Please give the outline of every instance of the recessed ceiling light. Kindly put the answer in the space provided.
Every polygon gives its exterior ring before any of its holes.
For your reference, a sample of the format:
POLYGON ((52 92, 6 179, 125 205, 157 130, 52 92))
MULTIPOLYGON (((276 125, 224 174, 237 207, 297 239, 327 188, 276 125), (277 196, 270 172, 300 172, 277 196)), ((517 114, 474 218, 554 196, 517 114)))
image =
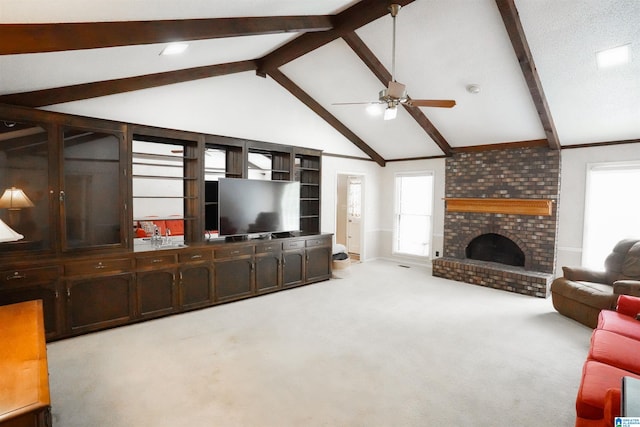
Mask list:
POLYGON ((160 55, 176 55, 182 53, 188 48, 189 44, 187 43, 169 43, 160 53, 160 55))
POLYGON ((609 68, 628 63, 630 59, 629 48, 629 44, 625 44, 617 47, 596 52, 597 67, 601 69, 605 68, 609 68))

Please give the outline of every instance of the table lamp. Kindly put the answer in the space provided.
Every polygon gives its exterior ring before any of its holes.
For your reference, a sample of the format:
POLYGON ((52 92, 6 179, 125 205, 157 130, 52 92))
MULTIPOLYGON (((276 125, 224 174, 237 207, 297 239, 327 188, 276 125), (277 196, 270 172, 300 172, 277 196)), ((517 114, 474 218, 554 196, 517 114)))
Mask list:
POLYGON ((0 243, 17 241, 23 239, 24 236, 16 232, 12 229, 5 223, 0 219, 0 243))
POLYGON ((5 190, 3 194, 0 198, 0 208, 6 208, 9 212, 9 223, 12 227, 16 225, 16 216, 20 209, 34 207, 33 203, 26 195, 23 190, 15 187, 12 187, 5 190))

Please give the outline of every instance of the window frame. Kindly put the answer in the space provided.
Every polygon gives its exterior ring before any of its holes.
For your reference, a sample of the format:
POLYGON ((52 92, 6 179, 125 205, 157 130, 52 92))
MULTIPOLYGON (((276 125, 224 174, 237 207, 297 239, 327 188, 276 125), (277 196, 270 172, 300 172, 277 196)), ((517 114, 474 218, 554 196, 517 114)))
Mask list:
MULTIPOLYGON (((610 170, 617 171, 628 169, 632 169, 640 172, 640 161, 632 160, 634 161, 610 162, 605 162, 587 163, 585 174, 585 185, 584 212, 582 232, 582 239, 581 266, 594 269, 599 269, 604 271, 604 257, 601 258, 602 265, 598 267, 587 263, 587 256, 591 250, 589 247, 589 237, 591 222, 591 217, 592 213, 590 207, 593 202, 592 199, 595 196, 592 191, 592 173, 599 170, 602 171, 610 170)), ((607 255, 613 247, 613 245, 606 251, 607 255)), ((628 238, 633 236, 624 236, 628 238)))
POLYGON ((394 175, 394 200, 393 223, 393 230, 392 253, 395 256, 399 256, 421 260, 429 260, 431 256, 431 252, 433 245, 433 230, 435 203, 434 204, 435 192, 435 172, 432 170, 420 170, 418 171, 408 171, 396 172, 394 175), (415 177, 417 176, 425 176, 431 178, 431 194, 428 201, 430 205, 430 213, 426 214, 428 218, 428 225, 429 229, 426 238, 426 248, 423 255, 399 251, 399 235, 400 219, 401 213, 399 212, 401 199, 400 188, 400 183, 399 179, 405 177, 415 177))

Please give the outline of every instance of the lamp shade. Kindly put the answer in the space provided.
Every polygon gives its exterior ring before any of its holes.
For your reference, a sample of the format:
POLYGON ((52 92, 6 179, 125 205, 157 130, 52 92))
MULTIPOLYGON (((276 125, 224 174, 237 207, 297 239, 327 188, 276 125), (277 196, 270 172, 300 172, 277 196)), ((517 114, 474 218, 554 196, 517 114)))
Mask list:
POLYGON ((0 221, 0 243, 17 241, 23 239, 24 236, 16 232, 1 220, 0 221))
POLYGON ((391 106, 393 107, 388 107, 385 109, 383 119, 386 120, 391 120, 396 118, 397 114, 397 107, 395 106, 391 106))
POLYGON ((35 207, 33 203, 26 195, 23 190, 15 187, 12 187, 5 190, 3 194, 0 198, 0 208, 6 208, 10 210, 16 210, 31 207, 35 207))

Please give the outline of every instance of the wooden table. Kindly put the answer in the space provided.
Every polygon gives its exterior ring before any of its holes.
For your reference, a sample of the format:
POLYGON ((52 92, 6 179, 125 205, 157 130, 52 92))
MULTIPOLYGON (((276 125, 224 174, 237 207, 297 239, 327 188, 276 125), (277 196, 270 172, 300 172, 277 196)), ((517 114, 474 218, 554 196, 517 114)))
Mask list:
POLYGON ((50 401, 47 358, 45 341, 42 305, 42 300, 35 300, 0 307, 0 427, 38 427, 51 426, 50 401))

